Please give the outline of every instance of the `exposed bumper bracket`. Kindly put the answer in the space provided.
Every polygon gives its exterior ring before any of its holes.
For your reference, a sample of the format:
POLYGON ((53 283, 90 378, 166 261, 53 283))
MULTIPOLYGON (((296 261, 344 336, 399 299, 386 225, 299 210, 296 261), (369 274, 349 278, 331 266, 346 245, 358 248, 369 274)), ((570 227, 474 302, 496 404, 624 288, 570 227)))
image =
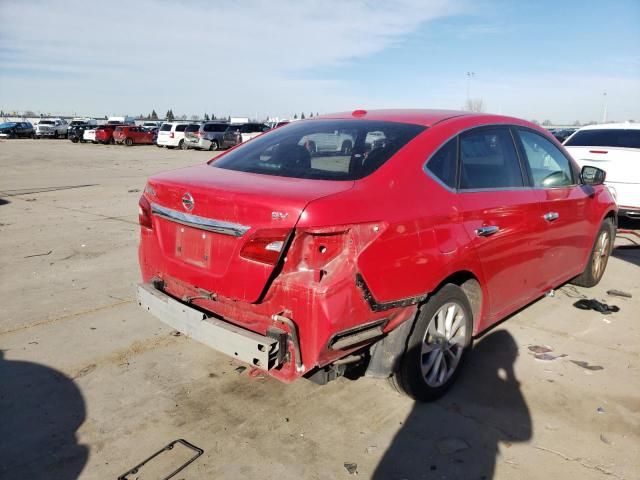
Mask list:
POLYGON ((179 301, 157 289, 152 284, 138 284, 137 293, 138 303, 143 308, 171 327, 192 338, 216 350, 238 359, 252 366, 267 371, 279 366, 284 362, 285 354, 281 350, 285 343, 280 336, 264 336, 237 326, 220 319, 208 316, 203 312, 179 301))

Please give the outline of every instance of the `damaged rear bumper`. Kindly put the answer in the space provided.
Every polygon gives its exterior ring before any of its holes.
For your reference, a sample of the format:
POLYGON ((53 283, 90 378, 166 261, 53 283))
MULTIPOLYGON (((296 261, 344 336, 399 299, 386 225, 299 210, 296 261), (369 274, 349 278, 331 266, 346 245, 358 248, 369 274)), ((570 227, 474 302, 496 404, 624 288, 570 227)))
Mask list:
POLYGON ((244 362, 254 367, 267 371, 281 366, 286 358, 287 335, 283 332, 274 331, 274 336, 265 336, 242 328, 225 321, 210 316, 199 310, 179 301, 159 290, 149 283, 138 284, 137 297, 139 305, 163 322, 187 336, 196 340, 220 352, 244 362))

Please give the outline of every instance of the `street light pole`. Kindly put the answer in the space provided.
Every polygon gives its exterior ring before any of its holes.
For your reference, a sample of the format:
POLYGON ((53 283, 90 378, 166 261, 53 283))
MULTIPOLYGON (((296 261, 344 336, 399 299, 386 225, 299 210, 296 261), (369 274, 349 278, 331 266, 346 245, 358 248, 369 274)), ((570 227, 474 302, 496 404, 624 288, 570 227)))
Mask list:
POLYGON ((606 123, 607 121, 607 94, 605 91, 603 94, 604 101, 603 114, 602 123, 606 123))

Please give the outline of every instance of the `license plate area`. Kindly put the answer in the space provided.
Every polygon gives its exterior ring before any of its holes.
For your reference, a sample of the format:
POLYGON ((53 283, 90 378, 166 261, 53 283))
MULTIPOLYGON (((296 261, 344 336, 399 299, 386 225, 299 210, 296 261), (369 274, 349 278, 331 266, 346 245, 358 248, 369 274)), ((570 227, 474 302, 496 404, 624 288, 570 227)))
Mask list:
POLYGON ((210 267, 211 261, 212 240, 213 236, 211 232, 209 232, 181 225, 176 226, 176 236, 175 257, 186 263, 205 268, 210 267))

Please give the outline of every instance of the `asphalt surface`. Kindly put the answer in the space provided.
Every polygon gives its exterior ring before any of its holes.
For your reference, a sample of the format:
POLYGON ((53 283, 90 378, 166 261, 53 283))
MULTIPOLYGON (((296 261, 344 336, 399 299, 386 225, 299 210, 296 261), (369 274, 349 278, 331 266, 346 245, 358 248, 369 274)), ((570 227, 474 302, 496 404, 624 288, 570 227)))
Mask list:
MULTIPOLYGON (((136 306, 134 289, 139 277, 137 262, 137 202, 148 174, 207 161, 212 153, 143 147, 103 146, 51 140, 0 141, 0 473, 2 479, 114 479, 176 439, 185 439, 205 452, 174 478, 319 479, 345 478, 408 479, 632 479, 640 477, 640 248, 617 248, 600 285, 590 290, 567 286, 534 303, 478 339, 458 385, 437 403, 418 405, 392 391, 383 381, 340 379, 321 388, 303 379, 289 386, 256 374, 222 355, 172 331, 136 306), (571 306, 582 295, 619 306, 621 311, 607 316, 571 306), (633 298, 613 297, 605 293, 612 288, 628 292, 633 298)), ((189 459, 192 452, 181 444, 155 458, 131 478, 160 478, 189 459)), ((617 245, 632 245, 629 239, 618 239, 617 245)))

